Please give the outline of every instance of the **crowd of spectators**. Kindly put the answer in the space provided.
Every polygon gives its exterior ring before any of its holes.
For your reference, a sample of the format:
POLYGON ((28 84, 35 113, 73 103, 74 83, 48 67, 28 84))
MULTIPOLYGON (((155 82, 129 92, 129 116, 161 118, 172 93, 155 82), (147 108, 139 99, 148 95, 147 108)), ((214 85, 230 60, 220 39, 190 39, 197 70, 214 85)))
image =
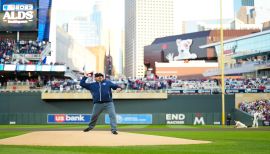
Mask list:
POLYGON ((81 91, 82 89, 82 87, 80 86, 78 81, 76 81, 69 79, 61 79, 55 78, 52 80, 47 81, 45 89, 47 91, 52 91, 50 90, 57 91, 61 91, 59 92, 68 91, 81 91))
MULTIPOLYGON (((132 90, 136 91, 159 90, 213 90, 220 89, 220 80, 213 79, 197 80, 181 80, 174 78, 169 78, 163 79, 159 78, 155 79, 150 79, 144 78, 140 79, 124 78, 118 79, 109 79, 114 83, 118 85, 127 91, 132 90)), ((270 89, 270 78, 259 78, 255 79, 225 79, 225 89, 261 89, 265 90, 266 89, 270 89)), ((79 81, 75 81, 70 79, 58 79, 52 80, 47 82, 47 87, 51 87, 52 90, 60 90, 58 89, 67 90, 81 90, 79 85, 79 81)), ((87 82, 93 82, 94 80, 90 78, 87 82)))
POLYGON ((16 49, 16 42, 14 40, 6 39, 1 39, 0 37, 0 64, 9 63, 11 63, 12 57, 13 54, 16 49))
MULTIPOLYGON (((0 64, 13 64, 14 62, 13 60, 12 62, 13 56, 13 54, 41 54, 42 52, 45 48, 48 43, 49 42, 41 41, 35 41, 29 40, 27 41, 23 40, 17 41, 10 39, 6 39, 0 38, 0 64)), ((22 61, 17 61, 20 63, 25 63, 25 62, 21 60, 22 61)), ((30 63, 33 63, 33 61, 30 61, 30 63)))
POLYGON ((22 40, 18 42, 17 43, 17 50, 18 48, 17 53, 20 54, 42 54, 40 53, 44 50, 45 46, 47 43, 43 41, 42 42, 34 41, 31 40, 27 41, 22 40))
POLYGON ((270 58, 269 55, 266 55, 262 56, 257 56, 240 59, 237 59, 236 64, 236 65, 249 64, 260 64, 265 62, 270 58))
POLYGON ((251 115, 253 116, 256 112, 260 113, 259 119, 269 121, 270 119, 270 99, 263 99, 261 100, 252 101, 250 102, 246 101, 240 102, 239 107, 240 110, 246 112, 251 115))
POLYGON ((225 82, 225 89, 259 89, 261 90, 270 89, 270 78, 253 78, 255 79, 250 78, 248 79, 226 79, 225 82))
MULTIPOLYGON (((210 93, 214 95, 215 91, 221 92, 221 87, 220 80, 215 79, 195 80, 182 80, 172 77, 170 78, 157 78, 153 79, 147 78, 136 79, 128 78, 121 78, 117 79, 109 78, 112 82, 118 85, 127 92, 128 91, 135 91, 168 90, 195 90, 199 91, 203 90, 206 93, 210 93)), ((249 92, 248 89, 253 89, 268 90, 266 92, 270 91, 270 78, 256 78, 254 79, 225 79, 225 90, 234 90, 245 89, 245 92, 249 92)), ((47 90, 59 91, 71 91, 75 90, 80 91, 83 89, 79 85, 79 80, 66 79, 62 77, 56 78, 52 77, 49 79, 45 79, 42 76, 41 79, 35 81, 34 87, 46 87, 47 90)), ((90 77, 87 82, 95 82, 90 77)), ((16 82, 26 82, 25 80, 23 81, 13 81, 16 82)), ((6 85, 3 82, 2 85, 6 85)), ((265 91, 261 91, 259 92, 263 92, 265 91)))

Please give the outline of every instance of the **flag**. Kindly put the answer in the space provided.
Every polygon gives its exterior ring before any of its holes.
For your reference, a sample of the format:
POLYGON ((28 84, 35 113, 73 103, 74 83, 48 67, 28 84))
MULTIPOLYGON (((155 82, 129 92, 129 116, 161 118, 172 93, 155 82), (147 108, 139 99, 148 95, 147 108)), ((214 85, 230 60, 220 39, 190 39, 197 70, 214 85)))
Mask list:
POLYGON ((47 58, 46 56, 42 61, 42 64, 46 64, 47 58))

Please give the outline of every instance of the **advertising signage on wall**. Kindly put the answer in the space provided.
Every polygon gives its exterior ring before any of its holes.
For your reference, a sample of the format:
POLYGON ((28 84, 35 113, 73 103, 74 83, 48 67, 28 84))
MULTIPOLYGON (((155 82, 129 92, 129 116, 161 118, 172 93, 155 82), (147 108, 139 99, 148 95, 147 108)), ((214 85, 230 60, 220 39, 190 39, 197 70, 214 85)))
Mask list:
POLYGON ((37 0, 1 0, 0 7, 0 31, 33 31, 37 30, 37 0))
POLYGON ((4 65, 2 64, 0 64, 0 71, 4 70, 4 65))
MULTIPOLYGON (((118 124, 152 124, 152 114, 117 114, 116 119, 118 124)), ((105 114, 105 123, 108 124, 110 123, 109 115, 107 114, 105 114)))
POLYGON ((47 123, 59 123, 63 124, 66 123, 70 124, 73 123, 71 124, 80 123, 89 123, 91 118, 91 115, 89 114, 47 114, 47 123))
POLYGON ((0 64, 0 71, 34 71, 51 72, 65 72, 66 70, 66 66, 64 65, 24 65, 16 64, 18 65, 12 64, 0 64))

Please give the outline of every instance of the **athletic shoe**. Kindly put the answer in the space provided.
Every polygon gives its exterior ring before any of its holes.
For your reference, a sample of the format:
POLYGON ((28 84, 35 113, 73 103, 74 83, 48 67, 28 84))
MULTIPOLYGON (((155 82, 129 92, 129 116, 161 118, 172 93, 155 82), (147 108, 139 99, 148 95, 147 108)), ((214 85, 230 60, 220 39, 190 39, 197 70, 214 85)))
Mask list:
POLYGON ((89 127, 88 127, 82 131, 87 132, 93 129, 89 127))
POLYGON ((119 133, 115 130, 111 131, 113 133, 111 134, 117 135, 119 133))

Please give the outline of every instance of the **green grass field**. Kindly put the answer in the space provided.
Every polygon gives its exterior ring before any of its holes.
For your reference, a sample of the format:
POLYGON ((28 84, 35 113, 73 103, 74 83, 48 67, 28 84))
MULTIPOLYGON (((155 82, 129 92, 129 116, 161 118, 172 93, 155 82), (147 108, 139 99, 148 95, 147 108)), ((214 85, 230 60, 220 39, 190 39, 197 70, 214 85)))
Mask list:
MULTIPOLYGON (((233 129, 232 127, 210 126, 201 126, 179 125, 119 125, 119 132, 123 131, 127 131, 135 133, 139 133, 173 137, 180 138, 204 140, 212 141, 213 143, 209 144, 195 145, 185 145, 163 146, 139 146, 117 147, 52 147, 30 146, 12 146, 0 145, 0 154, 87 154, 91 153, 96 154, 144 154, 165 154, 169 153, 171 154, 182 153, 195 154, 202 153, 207 154, 211 153, 224 154, 250 153, 251 154, 258 153, 265 154, 270 152, 270 127, 261 127, 258 129, 233 129)), ((0 125, 0 139, 22 134, 36 130, 44 129, 49 130, 67 130, 71 129, 80 130, 86 126, 84 125, 0 125)), ((96 129, 109 129, 109 127, 107 126, 98 125, 96 129)))

